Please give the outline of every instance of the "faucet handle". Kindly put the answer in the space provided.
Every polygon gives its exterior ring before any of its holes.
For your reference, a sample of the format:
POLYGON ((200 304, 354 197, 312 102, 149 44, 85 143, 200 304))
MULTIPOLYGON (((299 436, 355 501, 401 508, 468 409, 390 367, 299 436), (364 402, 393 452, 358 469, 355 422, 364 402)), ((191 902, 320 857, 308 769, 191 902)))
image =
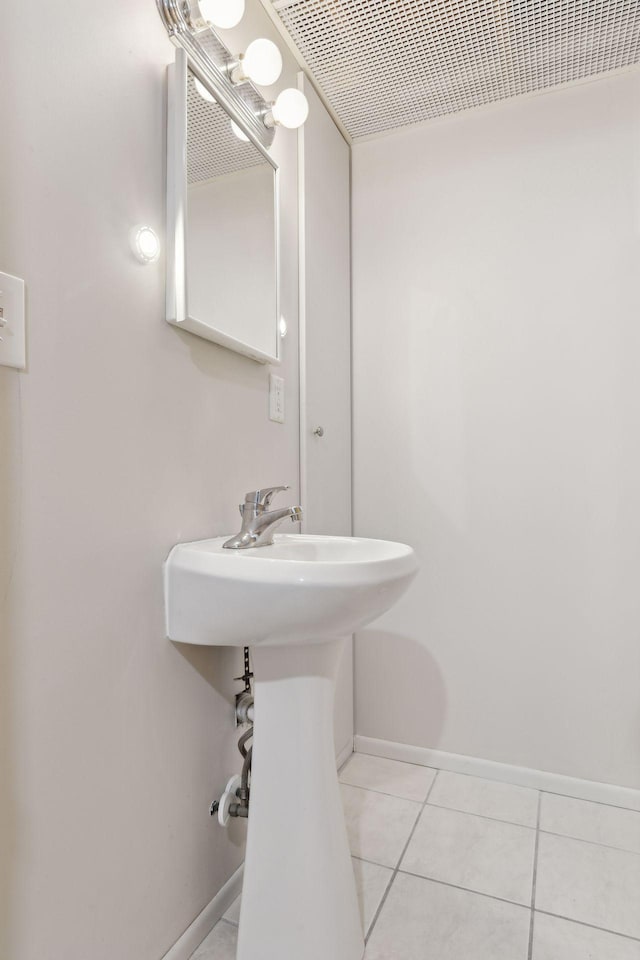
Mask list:
POLYGON ((245 496, 245 504, 253 504, 257 506, 261 506, 266 510, 270 505, 273 497, 278 493, 290 489, 290 485, 282 485, 249 492, 245 496))

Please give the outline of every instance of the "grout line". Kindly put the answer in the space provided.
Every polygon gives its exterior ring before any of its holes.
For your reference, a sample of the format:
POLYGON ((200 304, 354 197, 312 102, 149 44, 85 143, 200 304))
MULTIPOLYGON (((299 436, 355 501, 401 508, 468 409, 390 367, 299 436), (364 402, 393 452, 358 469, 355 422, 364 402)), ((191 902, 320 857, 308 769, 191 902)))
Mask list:
POLYGON ((387 899, 392 884, 398 871, 392 871, 391 875, 386 885, 380 902, 372 918, 366 931, 364 931, 364 942, 366 947, 366 945, 377 921, 380 913, 387 899))
POLYGON ((542 796, 540 792, 538 795, 536 831, 533 862, 532 885, 530 922, 528 950, 528 960, 532 960, 533 950, 534 930, 535 907, 537 876, 541 813, 542 796))
POLYGON ((365 937, 365 944, 367 943, 375 926, 386 901, 393 883, 399 871, 400 865, 417 827, 438 777, 439 771, 437 771, 430 786, 405 844, 402 850, 395 868, 388 883, 380 903, 375 913, 365 937))
POLYGON ((530 910, 530 907, 525 903, 511 900, 470 888, 432 877, 427 876, 407 870, 400 869, 396 871, 406 876, 410 876, 430 883, 434 883, 451 888, 496 901, 520 908, 524 910, 530 910))
POLYGON ((640 850, 631 850, 627 848, 604 843, 600 841, 589 840, 569 834, 556 832, 544 829, 540 829, 540 833, 559 838, 573 840, 578 842, 597 846, 616 851, 630 854, 636 856, 640 856, 640 850))
MULTIPOLYGON (((363 786, 358 784, 352 783, 339 779, 339 784, 342 786, 352 787, 356 789, 374 793, 413 803, 422 807, 425 801, 396 794, 391 793, 367 786, 363 786)), ((430 787, 428 792, 432 791, 430 787)))
POLYGON ((640 937, 635 937, 631 935, 607 928, 602 927, 564 915, 554 913, 550 911, 541 909, 537 909, 535 912, 540 914, 583 926, 629 940, 635 943, 640 943, 640 937))
POLYGON ((533 949, 535 930, 535 910, 532 909, 531 912, 530 921, 529 940, 528 949, 527 960, 533 960, 533 949))
POLYGON ((364 942, 366 946, 372 933, 389 894, 392 884, 397 874, 397 871, 393 871, 391 876, 385 888, 383 895, 379 904, 370 923, 367 931, 365 931, 364 942))
POLYGON ((640 810, 636 807, 630 807, 617 803, 608 803, 604 801, 591 799, 586 799, 583 797, 579 797, 574 794, 565 794, 550 790, 540 790, 541 793, 563 798, 574 800, 581 803, 592 804, 603 806, 616 810, 623 810, 638 814, 640 817, 640 810))
POLYGON ((536 824, 526 824, 519 822, 477 813, 467 810, 463 810, 443 804, 430 802, 429 806, 433 808, 447 810, 469 816, 493 822, 503 823, 530 830, 537 830, 536 824))
POLYGON ((377 861, 365 858, 351 853, 351 858, 356 860, 386 869, 393 873, 394 867, 384 863, 377 861))

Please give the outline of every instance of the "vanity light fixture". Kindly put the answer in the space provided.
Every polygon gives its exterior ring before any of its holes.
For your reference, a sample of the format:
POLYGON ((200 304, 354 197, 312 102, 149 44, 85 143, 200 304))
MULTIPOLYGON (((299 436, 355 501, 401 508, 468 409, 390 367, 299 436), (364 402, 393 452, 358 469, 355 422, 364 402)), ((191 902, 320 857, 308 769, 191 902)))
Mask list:
POLYGON ((217 102, 249 137, 252 142, 266 151, 270 148, 278 126, 296 130, 306 121, 309 108, 304 93, 293 88, 283 90, 274 102, 268 102, 258 88, 272 86, 280 76, 283 65, 282 56, 276 44, 264 37, 252 41, 242 55, 234 56, 215 28, 226 30, 236 25, 244 14, 245 0, 156 0, 159 12, 172 41, 186 52, 190 68, 200 79, 195 83, 199 93, 205 100, 217 102))
POLYGON ((159 258, 161 247, 159 238, 156 232, 150 227, 146 225, 136 225, 130 232, 130 242, 133 253, 140 262, 144 264, 148 264, 154 262, 159 258))
POLYGON ((264 116, 264 123, 269 128, 279 125, 289 129, 297 129, 305 123, 309 110, 307 98, 301 91, 295 88, 287 88, 280 93, 264 116))
POLYGON ((198 5, 202 21, 210 24, 221 29, 230 29, 236 26, 241 20, 245 11, 245 0, 199 0, 198 5))
POLYGON ((245 53, 239 56, 236 61, 231 61, 228 66, 228 73, 233 84, 237 85, 251 81, 261 86, 269 86, 275 83, 280 76, 283 66, 282 56, 276 44, 265 38, 258 38, 250 43, 245 53))

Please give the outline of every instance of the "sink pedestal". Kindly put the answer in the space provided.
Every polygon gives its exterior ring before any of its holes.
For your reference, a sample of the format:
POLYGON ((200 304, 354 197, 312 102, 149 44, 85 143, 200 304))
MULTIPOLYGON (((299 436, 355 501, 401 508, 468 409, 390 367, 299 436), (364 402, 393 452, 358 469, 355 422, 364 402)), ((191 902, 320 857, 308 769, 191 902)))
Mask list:
POLYGON ((361 960, 365 948, 337 776, 333 737, 333 703, 336 670, 345 640, 251 647, 254 676, 255 718, 250 807, 237 956, 238 960, 361 960))

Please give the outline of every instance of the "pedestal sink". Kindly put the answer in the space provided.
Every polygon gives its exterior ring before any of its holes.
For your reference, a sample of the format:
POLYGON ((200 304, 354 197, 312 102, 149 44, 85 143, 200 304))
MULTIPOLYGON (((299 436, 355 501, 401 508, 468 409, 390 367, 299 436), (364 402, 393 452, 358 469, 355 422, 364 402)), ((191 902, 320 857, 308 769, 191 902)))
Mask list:
POLYGON ((167 634, 173 641, 209 645, 251 646, 254 675, 255 717, 250 809, 237 956, 238 960, 360 960, 364 947, 336 771, 332 730, 332 715, 335 672, 346 637, 390 608, 404 592, 418 569, 414 552, 406 545, 377 540, 281 534, 267 547, 235 551, 222 549, 225 537, 174 546, 165 564, 165 593, 167 634))

